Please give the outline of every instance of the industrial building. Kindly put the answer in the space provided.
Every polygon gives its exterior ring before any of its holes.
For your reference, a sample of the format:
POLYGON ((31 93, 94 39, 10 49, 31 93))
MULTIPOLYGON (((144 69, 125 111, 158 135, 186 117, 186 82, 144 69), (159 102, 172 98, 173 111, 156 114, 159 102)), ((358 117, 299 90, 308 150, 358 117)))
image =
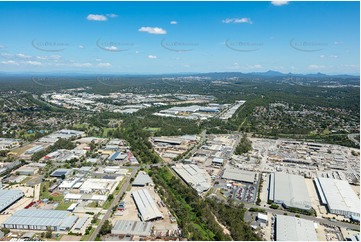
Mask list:
POLYGON ((139 216, 141 220, 145 222, 154 220, 162 218, 163 220, 163 216, 152 197, 147 189, 141 189, 143 190, 132 191, 132 196, 135 202, 137 208, 139 212, 139 216))
POLYGON ((28 166, 25 166, 21 167, 15 171, 16 174, 21 175, 34 175, 38 173, 39 169, 35 167, 28 166))
POLYGON ((78 219, 78 217, 73 215, 68 211, 52 210, 28 209, 23 209, 16 212, 4 222, 1 226, 9 229, 32 230, 46 230, 49 228, 54 231, 66 231, 70 229, 74 225, 78 219))
POLYGON ((117 182, 118 181, 107 179, 100 179, 90 178, 92 179, 88 179, 81 185, 80 190, 81 193, 96 193, 105 194, 109 192, 117 182))
POLYGON ((308 210, 312 209, 311 203, 305 181, 303 176, 281 173, 277 172, 270 174, 269 189, 269 200, 282 205, 286 208, 296 208, 304 210, 308 210))
POLYGON ((239 182, 251 183, 252 184, 256 183, 258 179, 258 174, 254 172, 242 170, 234 168, 226 168, 222 176, 223 179, 231 180, 239 182))
POLYGON ((24 193, 22 191, 18 190, 4 190, 0 189, 0 213, 20 199, 24 196, 24 193))
POLYGON ((340 180, 328 178, 323 178, 319 177, 314 180, 321 203, 321 204, 326 205, 330 213, 341 215, 358 219, 359 221, 360 213, 360 200, 347 181, 340 180))
POLYGON ((152 181, 149 175, 144 172, 140 171, 136 177, 132 184, 132 186, 139 186, 143 187, 152 183, 152 181))
POLYGON ((72 170, 70 169, 64 169, 61 168, 57 169, 51 173, 50 177, 53 177, 62 178, 63 175, 66 176, 70 174, 72 170))
POLYGON ((277 215, 276 220, 276 230, 275 228, 276 236, 276 241, 318 241, 317 237, 314 223, 311 221, 291 216, 277 215))
POLYGON ((122 235, 141 236, 145 237, 151 235, 152 225, 152 223, 150 222, 130 221, 128 220, 116 220, 113 227, 110 233, 117 235, 122 235))
POLYGON ((193 187, 198 193, 202 193, 203 192, 208 191, 211 186, 211 180, 209 174, 205 171, 201 170, 198 166, 190 164, 191 165, 178 164, 172 167, 175 172, 189 185, 193 187))

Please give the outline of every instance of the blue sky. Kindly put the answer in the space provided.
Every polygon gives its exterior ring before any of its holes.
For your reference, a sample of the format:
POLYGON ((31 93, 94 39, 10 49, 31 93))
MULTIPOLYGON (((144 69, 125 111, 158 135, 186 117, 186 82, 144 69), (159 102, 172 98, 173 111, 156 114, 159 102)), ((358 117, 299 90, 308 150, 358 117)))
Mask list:
POLYGON ((273 70, 297 73, 359 74, 360 64, 360 43, 359 2, 283 2, 273 2, 0 2, 0 71, 19 72, 82 72, 105 73, 172 73, 195 72, 249 72, 273 70))

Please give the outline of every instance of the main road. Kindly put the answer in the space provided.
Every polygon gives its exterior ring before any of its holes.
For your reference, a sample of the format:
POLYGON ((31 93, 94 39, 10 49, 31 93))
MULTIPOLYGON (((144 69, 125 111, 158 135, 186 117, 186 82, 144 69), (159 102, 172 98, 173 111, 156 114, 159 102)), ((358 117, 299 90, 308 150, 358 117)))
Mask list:
POLYGON ((126 191, 130 184, 131 177, 132 178, 134 178, 137 173, 139 169, 139 167, 132 167, 133 169, 131 175, 127 178, 120 191, 114 199, 111 205, 106 212, 99 224, 96 228, 94 232, 92 234, 89 239, 90 241, 94 241, 100 230, 105 221, 109 219, 112 213, 112 208, 120 203, 119 202, 120 199, 126 191))

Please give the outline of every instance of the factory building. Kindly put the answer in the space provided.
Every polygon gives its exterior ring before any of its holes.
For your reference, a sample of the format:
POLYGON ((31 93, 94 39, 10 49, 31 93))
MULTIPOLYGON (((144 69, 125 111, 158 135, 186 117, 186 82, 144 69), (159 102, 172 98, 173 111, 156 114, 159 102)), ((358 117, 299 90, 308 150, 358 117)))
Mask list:
POLYGON ((280 204, 286 208, 296 208, 304 210, 308 210, 312 209, 311 203, 305 181, 303 176, 281 173, 277 173, 271 173, 269 181, 269 200, 274 202, 280 204))
POLYGON ((321 203, 322 204, 326 205, 330 213, 341 215, 355 219, 359 221, 360 213, 360 200, 347 181, 340 180, 328 178, 323 178, 319 177, 314 180, 321 203))
POLYGON ((114 225, 112 229, 111 233, 117 235, 123 235, 140 236, 144 237, 149 236, 151 235, 152 225, 152 223, 150 222, 130 221, 128 220, 117 220, 114 225))
POLYGON ((0 189, 0 213, 2 212, 13 204, 24 196, 24 194, 22 191, 18 190, 4 190, 0 189))
POLYGON ((203 192, 208 191, 211 186, 211 179, 207 172, 203 170, 201 170, 198 166, 190 164, 188 165, 181 164, 177 164, 177 165, 172 167, 175 172, 189 185, 193 187, 198 193, 202 193, 203 192))
POLYGON ((143 190, 139 190, 132 192, 132 196, 135 202, 137 208, 139 212, 139 217, 140 217, 142 221, 146 222, 159 219, 163 219, 163 215, 162 214, 159 210, 155 202, 147 189, 141 189, 143 190))
POLYGON ((78 217, 73 215, 68 211, 52 210, 28 209, 24 209, 15 212, 12 216, 7 219, 1 226, 5 228, 11 229, 30 230, 46 230, 49 228, 53 231, 66 231, 70 229, 74 225, 78 219, 78 217))
POLYGON ((149 175, 144 172, 140 171, 136 177, 132 184, 132 186, 138 186, 143 187, 148 185, 152 183, 152 181, 149 175))
POLYGON ((242 170, 234 168, 226 168, 222 176, 223 179, 225 179, 239 182, 243 182, 253 184, 257 182, 258 180, 258 174, 254 172, 242 170))
POLYGON ((276 241, 318 241, 317 237, 314 223, 311 221, 291 216, 277 215, 276 220, 276 230, 275 228, 276 236, 276 241))

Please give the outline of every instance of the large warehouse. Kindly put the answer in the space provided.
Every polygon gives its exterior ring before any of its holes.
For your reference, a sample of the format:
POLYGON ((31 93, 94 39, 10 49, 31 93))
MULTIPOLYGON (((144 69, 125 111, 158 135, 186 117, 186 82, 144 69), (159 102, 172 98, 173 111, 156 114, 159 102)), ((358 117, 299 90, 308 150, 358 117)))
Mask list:
POLYGON ((311 221, 291 216, 277 215, 276 220, 276 241, 318 241, 317 237, 314 223, 311 221))
POLYGON ((195 165, 191 165, 177 164, 177 165, 172 167, 175 172, 189 185, 193 187, 198 193, 202 193, 203 192, 208 191, 211 186, 211 179, 207 172, 203 170, 199 169, 199 167, 195 165))
POLYGON ((155 220, 163 217, 162 213, 159 210, 155 202, 147 189, 141 189, 143 190, 132 191, 132 196, 138 209, 141 220, 145 222, 155 220))
POLYGON ((133 221, 125 220, 116 220, 114 225, 111 231, 112 234, 119 235, 125 235, 144 236, 142 237, 151 236, 152 224, 153 223, 149 222, 133 221))
POLYGON ((0 213, 20 199, 24 196, 24 193, 22 191, 18 190, 4 190, 0 189, 0 213))
POLYGON ((347 181, 340 180, 328 178, 323 178, 319 177, 314 180, 316 185, 317 190, 322 204, 326 205, 330 213, 341 215, 348 217, 360 217, 360 200, 347 181))
POLYGON ((250 184, 256 183, 258 178, 257 173, 249 171, 237 169, 238 168, 234 168, 228 167, 230 168, 226 168, 222 176, 223 179, 231 180, 241 182, 252 183, 250 184))
POLYGON ((277 172, 270 175, 269 190, 269 200, 273 201, 276 203, 281 204, 286 208, 296 208, 304 210, 309 210, 312 208, 311 203, 306 185, 304 178, 301 176, 277 172))
POLYGON ((2 227, 11 229, 30 230, 46 230, 49 228, 54 231, 65 231, 70 229, 75 223, 78 219, 78 217, 73 215, 68 211, 52 210, 28 209, 24 209, 16 212, 4 222, 3 221, 2 227))

